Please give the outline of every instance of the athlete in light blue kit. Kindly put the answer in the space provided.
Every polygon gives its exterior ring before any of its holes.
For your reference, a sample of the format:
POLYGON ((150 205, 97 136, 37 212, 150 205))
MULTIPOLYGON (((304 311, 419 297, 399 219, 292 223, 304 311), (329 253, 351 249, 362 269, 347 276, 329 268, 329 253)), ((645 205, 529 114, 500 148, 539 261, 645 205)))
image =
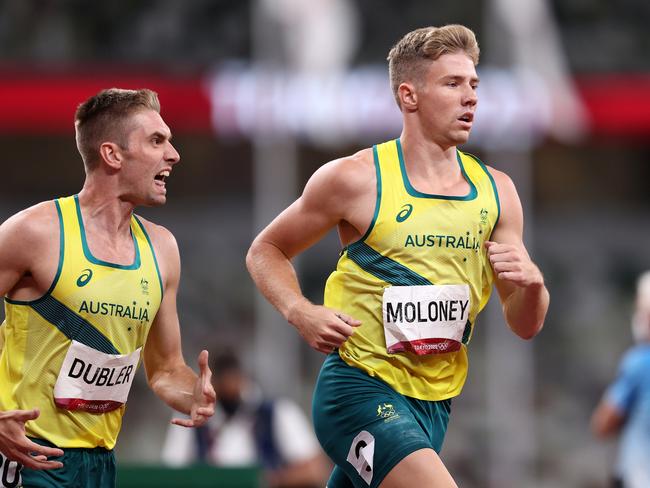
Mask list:
POLYGON ((641 275, 637 285, 636 308, 632 323, 633 333, 637 344, 627 351, 621 361, 617 377, 607 390, 603 398, 596 409, 592 418, 592 429, 597 436, 605 437, 621 432, 619 452, 615 475, 618 479, 615 485, 627 488, 650 488, 650 270, 641 275))

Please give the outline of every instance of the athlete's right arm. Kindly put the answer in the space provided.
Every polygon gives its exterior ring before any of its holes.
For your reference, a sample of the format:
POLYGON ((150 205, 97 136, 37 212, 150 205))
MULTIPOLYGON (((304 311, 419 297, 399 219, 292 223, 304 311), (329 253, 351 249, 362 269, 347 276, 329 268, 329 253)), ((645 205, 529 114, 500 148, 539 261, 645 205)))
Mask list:
POLYGON ((374 208, 366 209, 366 201, 374 201, 375 176, 371 156, 363 152, 354 156, 330 162, 315 172, 308 182, 301 196, 269 224, 253 241, 246 259, 248 269, 256 285, 269 302, 293 325, 308 344, 316 350, 327 353, 340 346, 361 322, 339 312, 312 304, 302 294, 291 259, 314 244, 335 226, 346 228, 359 236, 365 232, 364 221, 370 221, 374 208))
POLYGON ((25 422, 36 419, 40 413, 38 409, 30 410, 18 410, 0 411, 0 452, 9 459, 17 462, 29 468, 38 470, 59 468, 64 465, 58 461, 48 461, 46 456, 63 456, 63 450, 56 448, 52 448, 35 443, 25 436, 25 422))
POLYGON ((38 235, 34 235, 34 231, 33 227, 29 225, 29 220, 30 208, 11 217, 0 226, 0 293, 4 296, 8 294, 18 283, 22 277, 29 274, 33 258, 31 254, 31 242, 32 238, 38 239, 38 235))
MULTIPOLYGON (((47 204, 38 205, 13 216, 0 226, 0 293, 4 296, 17 287, 25 277, 25 286, 37 286, 37 282, 47 280, 48 270, 42 268, 34 269, 34 263, 44 259, 42 245, 58 235, 58 224, 56 220, 56 211, 53 203, 48 201, 50 209, 47 204), (53 213, 55 227, 53 231, 43 219, 49 220, 53 213)), ((40 411, 35 408, 30 410, 14 410, 0 411, 0 452, 10 459, 33 469, 52 469, 62 467, 62 463, 55 461, 48 461, 46 456, 62 456, 64 452, 59 449, 38 445, 25 436, 25 423, 38 417, 40 411)), ((55 251, 58 255, 58 244, 55 251)))

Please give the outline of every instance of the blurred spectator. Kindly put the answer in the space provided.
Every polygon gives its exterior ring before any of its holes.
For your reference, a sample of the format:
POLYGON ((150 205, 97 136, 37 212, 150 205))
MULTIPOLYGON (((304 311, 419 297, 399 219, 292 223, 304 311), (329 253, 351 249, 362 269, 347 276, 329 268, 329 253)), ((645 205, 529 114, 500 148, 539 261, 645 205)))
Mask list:
POLYGON ((594 412, 591 423, 593 432, 600 437, 606 437, 621 432, 619 451, 615 474, 616 478, 612 486, 628 488, 650 488, 650 270, 641 275, 638 281, 635 310, 632 322, 632 330, 637 344, 625 353, 621 361, 617 377, 607 390, 603 398, 594 412))
POLYGON ((211 422, 198 431, 170 425, 162 451, 162 461, 169 466, 183 466, 194 463, 203 463, 225 467, 260 465, 264 471, 267 485, 271 488, 304 488, 321 487, 325 485, 329 468, 308 420, 298 405, 286 399, 272 399, 264 398, 259 387, 245 374, 237 357, 229 352, 211 356, 211 367, 214 373, 213 382, 217 395, 217 408, 211 422))

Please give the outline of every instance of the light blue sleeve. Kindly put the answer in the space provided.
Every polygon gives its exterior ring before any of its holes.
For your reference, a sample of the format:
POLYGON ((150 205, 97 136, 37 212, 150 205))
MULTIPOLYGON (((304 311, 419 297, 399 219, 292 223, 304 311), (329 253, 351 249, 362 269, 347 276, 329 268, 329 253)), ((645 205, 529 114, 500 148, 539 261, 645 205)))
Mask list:
POLYGON ((642 377, 643 371, 643 362, 641 358, 634 349, 625 354, 620 364, 617 377, 607 390, 606 395, 607 401, 623 414, 627 414, 634 403, 642 377))

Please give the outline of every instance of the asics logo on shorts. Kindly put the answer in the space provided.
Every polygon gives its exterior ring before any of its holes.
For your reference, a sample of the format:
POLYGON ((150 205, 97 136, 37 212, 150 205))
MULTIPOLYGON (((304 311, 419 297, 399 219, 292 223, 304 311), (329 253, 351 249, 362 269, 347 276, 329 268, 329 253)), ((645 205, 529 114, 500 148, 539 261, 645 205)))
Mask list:
POLYGON ((78 279, 76 283, 78 287, 82 287, 86 285, 91 279, 93 274, 91 269, 84 269, 78 279))
POLYGON ((396 221, 400 223, 405 221, 411 214, 413 210, 413 205, 409 204, 406 204, 402 206, 402 210, 398 213, 396 217, 396 221))

